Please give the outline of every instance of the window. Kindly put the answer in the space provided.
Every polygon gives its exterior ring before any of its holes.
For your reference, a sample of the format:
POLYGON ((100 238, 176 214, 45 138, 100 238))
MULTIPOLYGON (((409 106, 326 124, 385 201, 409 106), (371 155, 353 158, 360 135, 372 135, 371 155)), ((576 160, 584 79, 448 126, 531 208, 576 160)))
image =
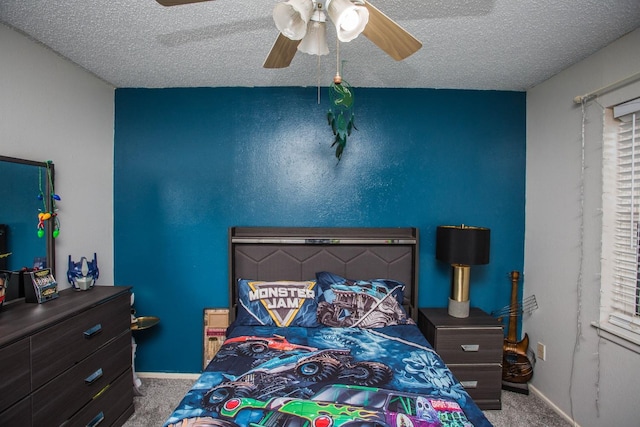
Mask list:
POLYGON ((602 312, 599 326, 607 329, 606 326, 613 327, 610 331, 638 345, 640 344, 640 97, 607 110, 605 114, 605 125, 603 165, 603 197, 602 272, 602 312))

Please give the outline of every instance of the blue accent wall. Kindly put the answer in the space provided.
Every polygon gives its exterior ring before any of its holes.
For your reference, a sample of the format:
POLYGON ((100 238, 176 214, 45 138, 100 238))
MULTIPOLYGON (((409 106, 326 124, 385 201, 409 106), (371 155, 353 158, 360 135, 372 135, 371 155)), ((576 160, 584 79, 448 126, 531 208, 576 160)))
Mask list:
POLYGON ((491 264, 471 268, 471 304, 490 312, 510 302, 510 270, 523 270, 525 175, 525 92, 355 88, 357 130, 352 133, 341 161, 337 162, 330 146, 334 138, 326 119, 329 98, 325 87, 317 104, 317 88, 181 88, 175 89, 116 89, 115 130, 115 284, 134 286, 137 314, 160 316, 159 326, 135 333, 138 344, 136 367, 139 371, 172 372, 200 372, 202 363, 202 328, 204 307, 227 307, 228 260, 227 231, 230 226, 414 226, 420 229, 420 306, 446 306, 449 293, 450 267, 434 259, 436 226, 464 224, 491 228, 491 264))
MULTIPOLYGON (((47 180, 47 169, 36 166, 2 161, 0 165, 0 223, 8 225, 7 236, 7 251, 13 254, 5 259, 7 270, 18 271, 25 267, 33 268, 35 258, 46 258, 46 237, 39 238, 37 234, 38 214, 44 210, 43 201, 38 199, 41 187, 46 192, 47 180)), ((50 231, 49 226, 46 231, 50 231)))

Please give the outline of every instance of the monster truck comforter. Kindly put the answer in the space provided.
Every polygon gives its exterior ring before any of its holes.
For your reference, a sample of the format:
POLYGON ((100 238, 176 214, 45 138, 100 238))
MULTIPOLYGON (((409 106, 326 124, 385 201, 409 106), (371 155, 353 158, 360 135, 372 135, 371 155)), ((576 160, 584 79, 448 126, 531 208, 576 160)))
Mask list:
POLYGON ((256 326, 238 326, 229 330, 229 337, 209 365, 166 422, 165 427, 209 426, 332 427, 382 427, 491 426, 489 422, 428 343, 415 325, 399 325, 373 329, 319 327, 315 328, 256 326))

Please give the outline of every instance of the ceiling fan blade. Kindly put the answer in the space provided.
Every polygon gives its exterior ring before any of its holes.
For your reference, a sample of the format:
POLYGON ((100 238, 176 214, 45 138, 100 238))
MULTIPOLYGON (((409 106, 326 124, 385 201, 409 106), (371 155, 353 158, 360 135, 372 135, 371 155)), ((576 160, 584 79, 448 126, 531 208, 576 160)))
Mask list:
POLYGON ((422 47, 422 43, 366 0, 365 5, 369 12, 369 20, 367 25, 363 31, 364 35, 386 53, 397 61, 403 60, 417 51, 422 47))
POLYGON ((263 65, 264 68, 285 68, 289 66, 297 51, 297 48, 301 41, 302 40, 292 40, 280 33, 266 59, 263 65))
POLYGON ((158 3, 164 6, 172 6, 188 4, 207 1, 212 1, 210 0, 156 0, 158 3))

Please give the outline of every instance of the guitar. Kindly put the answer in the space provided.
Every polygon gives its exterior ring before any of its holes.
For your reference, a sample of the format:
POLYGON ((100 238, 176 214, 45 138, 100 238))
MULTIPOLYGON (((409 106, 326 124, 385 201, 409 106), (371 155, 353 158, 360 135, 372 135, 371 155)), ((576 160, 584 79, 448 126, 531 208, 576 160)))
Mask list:
POLYGON ((502 374, 503 380, 516 383, 524 383, 529 381, 533 375, 533 367, 527 355, 527 351, 529 346, 529 336, 525 333, 523 339, 519 341, 517 339, 517 319, 519 308, 517 303, 518 283, 520 276, 519 271, 512 271, 510 275, 512 287, 511 292, 511 308, 509 314, 508 334, 503 343, 503 361, 502 374))

